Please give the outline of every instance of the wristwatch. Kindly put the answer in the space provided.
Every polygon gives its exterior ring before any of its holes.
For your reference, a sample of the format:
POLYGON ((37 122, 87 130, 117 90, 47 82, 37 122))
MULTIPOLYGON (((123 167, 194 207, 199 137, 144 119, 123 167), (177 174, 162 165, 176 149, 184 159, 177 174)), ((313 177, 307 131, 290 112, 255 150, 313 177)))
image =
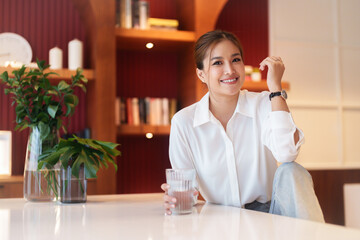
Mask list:
POLYGON ((287 98, 287 94, 285 90, 280 91, 276 92, 271 92, 269 96, 269 98, 270 102, 272 98, 277 96, 281 96, 282 98, 286 100, 287 98))

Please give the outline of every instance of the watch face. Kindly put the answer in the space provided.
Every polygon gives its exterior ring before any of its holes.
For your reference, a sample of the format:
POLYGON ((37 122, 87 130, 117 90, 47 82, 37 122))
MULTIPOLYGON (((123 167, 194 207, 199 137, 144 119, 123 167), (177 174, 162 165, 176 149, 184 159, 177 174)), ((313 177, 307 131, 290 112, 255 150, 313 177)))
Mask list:
POLYGON ((285 90, 282 90, 281 92, 281 96, 285 99, 287 99, 287 94, 285 90))
POLYGON ((7 61, 15 61, 19 63, 25 64, 29 64, 31 62, 32 58, 32 50, 30 45, 27 41, 26 39, 19 35, 14 33, 1 33, 0 36, 0 66, 4 66, 7 61))

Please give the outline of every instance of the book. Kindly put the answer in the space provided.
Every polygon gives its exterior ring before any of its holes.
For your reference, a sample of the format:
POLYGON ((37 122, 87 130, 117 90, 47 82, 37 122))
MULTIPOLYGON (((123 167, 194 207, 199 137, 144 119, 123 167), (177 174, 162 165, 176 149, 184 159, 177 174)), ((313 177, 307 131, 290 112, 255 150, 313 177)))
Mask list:
POLYGON ((177 100, 175 99, 170 99, 169 115, 169 121, 171 122, 172 117, 174 116, 177 110, 177 100))
POLYGON ((133 125, 140 125, 140 121, 139 106, 139 102, 138 98, 135 97, 131 99, 132 105, 132 111, 133 121, 133 125))
POLYGON ((121 124, 125 124, 127 123, 127 119, 126 104, 126 100, 124 98, 120 98, 120 122, 121 124))
POLYGON ((150 98, 152 97, 140 98, 135 97, 133 98, 116 98, 116 105, 119 106, 117 111, 117 115, 119 115, 119 119, 116 119, 116 123, 117 125, 126 123, 130 125, 139 125, 143 124, 156 125, 169 125, 172 117, 175 113, 177 108, 177 103, 176 99, 162 98, 150 98))
POLYGON ((150 98, 149 111, 149 121, 150 119, 149 124, 152 125, 156 125, 156 112, 155 108, 156 108, 155 98, 150 98))
POLYGON ((120 117, 120 109, 121 101, 119 97, 117 97, 115 101, 115 122, 116 126, 119 126, 121 124, 120 117))
POLYGON ((132 28, 132 1, 130 0, 120 0, 120 26, 123 28, 132 28))
POLYGON ((140 124, 145 124, 146 122, 146 110, 145 99, 143 98, 139 98, 139 110, 140 124))
POLYGON ((161 29, 172 29, 176 30, 177 29, 179 25, 179 21, 175 19, 169 19, 153 18, 149 18, 148 20, 148 24, 150 28, 161 29))
POLYGON ((150 124, 151 123, 150 116, 150 105, 151 101, 150 97, 147 97, 143 100, 145 100, 145 122, 146 124, 150 124))
POLYGON ((167 98, 162 98, 162 125, 169 125, 169 99, 167 98))
POLYGON ((115 5, 116 10, 115 19, 115 24, 118 28, 120 26, 121 20, 120 11, 121 13, 120 5, 121 5, 120 1, 121 3, 121 0, 116 0, 115 5))
POLYGON ((162 102, 161 98, 156 98, 155 101, 155 125, 160 125, 164 124, 162 122, 162 102))
POLYGON ((139 8, 139 0, 132 0, 132 27, 135 28, 140 28, 140 24, 139 13, 140 15, 139 8))
POLYGON ((139 25, 140 29, 148 29, 149 27, 148 23, 149 13, 149 3, 146 1, 140 1, 138 2, 139 20, 139 25))
POLYGON ((132 102, 131 98, 127 98, 126 101, 127 117, 127 122, 129 125, 133 125, 133 119, 132 106, 132 102))

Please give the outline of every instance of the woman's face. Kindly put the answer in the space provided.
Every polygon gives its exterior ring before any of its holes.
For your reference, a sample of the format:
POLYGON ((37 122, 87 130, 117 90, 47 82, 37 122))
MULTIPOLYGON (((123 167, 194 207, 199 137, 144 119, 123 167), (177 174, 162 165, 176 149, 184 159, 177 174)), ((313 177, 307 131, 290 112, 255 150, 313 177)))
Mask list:
POLYGON ((219 96, 233 96, 238 94, 242 85, 243 85, 245 78, 245 73, 244 64, 241 57, 240 51, 235 44, 228 40, 223 40, 218 43, 212 49, 209 49, 203 62, 204 66, 203 70, 197 69, 197 74, 201 81, 207 84, 209 90, 212 95, 219 96))

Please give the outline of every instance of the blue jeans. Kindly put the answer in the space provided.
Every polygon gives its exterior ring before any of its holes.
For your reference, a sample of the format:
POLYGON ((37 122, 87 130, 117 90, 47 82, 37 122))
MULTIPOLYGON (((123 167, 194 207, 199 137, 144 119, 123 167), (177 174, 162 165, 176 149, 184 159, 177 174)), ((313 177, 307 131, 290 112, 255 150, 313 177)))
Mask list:
POLYGON ((316 221, 320 222, 324 222, 323 214, 317 198, 314 191, 312 178, 308 171, 296 162, 289 163, 284 163, 280 165, 275 173, 273 185, 272 196, 271 202, 264 203, 260 203, 256 201, 245 205, 245 208, 258 211, 266 212, 279 215, 316 221))

